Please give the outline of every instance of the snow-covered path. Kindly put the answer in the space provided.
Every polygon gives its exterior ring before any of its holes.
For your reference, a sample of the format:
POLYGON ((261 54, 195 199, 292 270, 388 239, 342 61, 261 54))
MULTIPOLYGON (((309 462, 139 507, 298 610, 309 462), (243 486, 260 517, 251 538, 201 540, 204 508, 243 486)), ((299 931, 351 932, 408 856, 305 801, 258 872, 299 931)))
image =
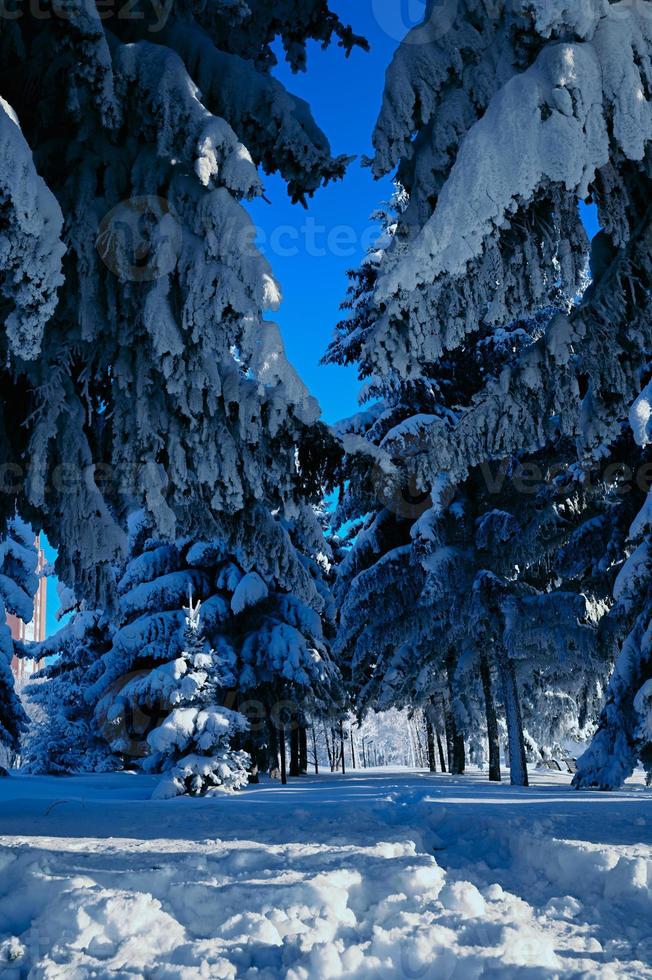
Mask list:
POLYGON ((638 785, 618 794, 576 794, 563 776, 536 776, 529 791, 489 785, 478 772, 459 779, 413 771, 381 769, 336 776, 304 777, 287 787, 265 784, 225 799, 152 802, 147 798, 156 779, 126 774, 61 779, 21 777, 0 781, 0 977, 113 977, 377 978, 574 977, 652 977, 652 794, 638 785))

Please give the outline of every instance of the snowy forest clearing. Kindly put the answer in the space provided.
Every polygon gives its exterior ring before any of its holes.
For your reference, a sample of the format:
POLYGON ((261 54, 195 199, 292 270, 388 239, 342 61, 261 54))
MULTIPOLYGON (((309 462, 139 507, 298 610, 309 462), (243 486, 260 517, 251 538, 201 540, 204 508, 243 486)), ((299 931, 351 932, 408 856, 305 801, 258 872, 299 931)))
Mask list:
POLYGON ((64 778, 16 776, 0 781, 0 972, 3 977, 254 977, 258 978, 399 977, 652 977, 652 795, 635 779, 622 791, 608 794, 572 792, 567 775, 532 772, 530 790, 486 783, 486 775, 472 770, 462 778, 397 768, 303 778, 285 787, 267 781, 233 796, 156 802, 149 799, 157 777, 121 773, 64 778))

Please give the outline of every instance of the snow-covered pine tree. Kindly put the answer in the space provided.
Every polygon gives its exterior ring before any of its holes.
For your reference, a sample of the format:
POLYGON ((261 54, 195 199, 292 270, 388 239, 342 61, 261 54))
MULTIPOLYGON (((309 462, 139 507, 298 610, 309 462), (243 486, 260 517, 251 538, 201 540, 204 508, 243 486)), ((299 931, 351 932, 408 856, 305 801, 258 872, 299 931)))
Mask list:
MULTIPOLYGON (((610 789, 619 787, 632 773, 639 762, 644 766, 648 781, 652 783, 652 706, 650 698, 652 683, 652 647, 650 643, 650 626, 652 619, 651 505, 652 499, 649 493, 640 511, 632 521, 627 540, 621 551, 628 556, 618 574, 613 591, 615 603, 601 624, 601 638, 608 655, 615 660, 615 667, 609 685, 597 732, 589 749, 579 760, 574 785, 580 788, 610 789)), ((638 472, 649 471, 648 452, 644 450, 638 472)))
POLYGON ((145 760, 145 768, 165 773, 164 777, 154 792, 154 798, 163 799, 183 794, 209 796, 218 791, 238 790, 247 784, 251 760, 247 753, 233 748, 232 744, 237 735, 246 731, 248 723, 243 716, 220 704, 222 692, 231 679, 224 674, 219 657, 208 647, 200 619, 201 602, 194 603, 190 593, 183 636, 183 649, 177 659, 154 670, 147 680, 148 687, 157 686, 157 675, 160 675, 160 687, 166 689, 166 699, 172 709, 162 722, 148 734, 147 741, 154 754, 145 760))
POLYGON ((326 719, 337 722, 345 715, 347 702, 338 665, 331 654, 330 643, 334 627, 334 606, 328 583, 330 556, 317 511, 305 504, 283 528, 293 548, 304 578, 300 589, 288 590, 278 576, 262 578, 262 570, 250 572, 239 583, 230 602, 234 616, 234 641, 238 651, 237 689, 244 713, 252 714, 253 746, 260 768, 275 767, 278 749, 281 753, 281 771, 284 778, 284 746, 286 731, 291 737, 291 774, 299 775, 299 741, 308 724, 326 719))
MULTIPOLYGON (((379 254, 365 300, 370 313, 339 341, 346 358, 355 359, 371 387, 401 379, 415 387, 429 384, 454 351, 463 350, 478 329, 494 332, 553 303, 561 310, 528 342, 517 347, 499 372, 491 371, 454 411, 442 415, 413 405, 383 437, 384 459, 401 460, 402 484, 441 500, 476 466, 512 455, 539 453, 552 439, 577 438, 584 458, 601 459, 619 436, 630 405, 645 382, 651 344, 650 139, 652 132, 652 21, 648 0, 635 4, 594 0, 581 4, 527 0, 501 5, 482 0, 463 0, 453 6, 428 3, 423 21, 401 45, 388 72, 384 101, 375 134, 374 172, 379 176, 395 170, 406 196, 389 243, 379 254), (584 278, 590 251, 577 203, 581 200, 595 203, 602 231, 590 246, 592 284, 584 278)), ((631 709, 646 678, 647 652, 632 658, 630 647, 614 679, 629 677, 615 700, 631 707, 613 712, 601 738, 613 754, 647 723, 631 709)), ((636 407, 635 428, 649 417, 645 392, 636 407)), ((633 756, 630 749, 619 773, 628 770, 633 756)))
POLYGON ((38 587, 37 567, 38 563, 38 553, 34 543, 34 534, 31 528, 20 519, 13 517, 0 543, 0 749, 4 757, 3 761, 11 761, 20 748, 20 740, 27 727, 28 719, 15 688, 11 662, 16 653, 16 645, 7 622, 7 614, 15 616, 29 624, 33 615, 33 599, 38 587))
MULTIPOLYGON (((117 617, 110 647, 88 674, 86 697, 96 708, 96 718, 114 750, 133 762, 149 754, 147 735, 173 711, 178 698, 179 670, 188 642, 185 606, 189 590, 201 605, 201 626, 211 650, 210 692, 216 704, 245 714, 251 730, 234 729, 236 747, 246 748, 261 771, 277 766, 279 724, 302 722, 307 712, 322 716, 344 703, 339 674, 331 659, 323 629, 332 621, 332 602, 321 570, 326 546, 317 517, 306 504, 291 522, 272 522, 263 507, 250 511, 252 542, 250 549, 240 546, 250 538, 162 541, 143 511, 130 517, 130 556, 118 585, 117 617)), ((146 760, 148 768, 156 770, 163 757, 146 760)))
MULTIPOLYGON (((368 512, 367 526, 340 567, 337 593, 341 603, 339 643, 344 660, 350 660, 359 703, 378 707, 423 705, 444 714, 453 769, 463 771, 465 734, 478 759, 483 751, 477 726, 487 726, 491 777, 499 778, 499 751, 495 696, 508 709, 513 779, 525 780, 524 749, 546 751, 595 720, 596 704, 613 658, 598 659, 593 631, 577 621, 596 623, 606 607, 618 551, 609 535, 620 533, 621 546, 632 499, 620 500, 617 486, 584 480, 571 443, 553 439, 537 457, 508 459, 475 469, 467 480, 437 497, 414 485, 410 464, 423 449, 418 427, 423 419, 454 419, 493 375, 497 377, 516 351, 526 349, 544 330, 555 311, 542 311, 534 318, 497 329, 479 328, 462 348, 445 355, 422 380, 404 383, 397 372, 386 379, 372 378, 362 396, 381 400, 340 427, 348 454, 348 483, 339 509, 340 521, 368 512), (393 456, 385 438, 403 427, 407 459, 393 456), (510 628, 494 632, 508 615, 510 628), (362 611, 372 608, 371 625, 362 611), (545 629, 547 608, 553 628, 545 629)), ((350 291, 350 317, 339 325, 328 355, 330 360, 349 362, 353 345, 375 315, 373 283, 384 252, 395 236, 397 216, 405 209, 405 196, 391 210, 382 244, 372 251, 350 291)))
POLYGON ((121 768, 121 758, 112 752, 95 719, 94 705, 87 700, 86 693, 96 665, 111 646, 111 628, 106 616, 96 610, 88 610, 78 603, 70 591, 60 587, 60 617, 71 616, 57 632, 38 645, 30 645, 26 652, 40 660, 46 660, 45 665, 32 679, 25 691, 33 718, 23 757, 25 769, 30 772, 61 774, 91 771, 105 772, 121 768))
POLYGON ((258 168, 283 176, 296 201, 343 172, 347 159, 333 157, 305 102, 290 95, 272 75, 274 42, 279 39, 294 70, 305 69, 307 41, 338 41, 346 51, 361 41, 319 0, 244 3, 216 0, 205 6, 178 4, 161 8, 137 0, 118 15, 75 0, 64 7, 46 4, 42 16, 23 15, 1 19, 0 48, 4 67, 0 111, 0 175, 6 207, 2 280, 6 329, 0 342, 4 389, 11 392, 11 414, 0 417, 3 459, 19 468, 19 510, 42 525, 58 552, 58 575, 94 606, 112 599, 114 560, 125 556, 124 515, 135 506, 146 506, 164 535, 204 530, 213 513, 227 526, 255 499, 282 509, 297 487, 297 448, 316 441, 316 407, 287 365, 277 328, 263 320, 263 311, 277 306, 279 291, 267 263, 253 246, 253 229, 244 204, 264 191, 258 168))

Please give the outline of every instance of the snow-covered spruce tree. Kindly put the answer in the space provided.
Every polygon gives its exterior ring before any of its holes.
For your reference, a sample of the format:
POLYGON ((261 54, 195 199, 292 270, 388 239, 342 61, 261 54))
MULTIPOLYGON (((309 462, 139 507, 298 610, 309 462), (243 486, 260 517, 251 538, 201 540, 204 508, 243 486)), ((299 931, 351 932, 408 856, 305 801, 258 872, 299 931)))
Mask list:
POLYGON ((160 725, 147 734, 147 742, 155 754, 147 760, 146 767, 164 772, 165 776, 154 792, 154 798, 168 798, 186 793, 192 795, 213 795, 217 791, 237 790, 248 784, 250 759, 248 753, 231 748, 231 744, 237 734, 247 730, 247 721, 243 716, 220 705, 220 693, 231 679, 224 675, 219 658, 207 645, 200 620, 200 602, 194 603, 189 595, 182 653, 175 661, 155 669, 153 677, 147 678, 150 686, 156 674, 162 674, 171 711, 160 725))
MULTIPOLYGON (((498 731, 494 696, 495 680, 509 718, 513 779, 525 780, 524 745, 541 752, 558 745, 563 736, 586 734, 613 657, 599 660, 592 630, 578 626, 577 618, 595 623, 606 609, 612 577, 605 570, 616 566, 632 505, 631 494, 621 501, 616 481, 593 480, 576 467, 573 445, 556 439, 532 459, 511 458, 472 471, 471 478, 437 498, 405 483, 405 461, 385 450, 385 436, 403 426, 408 462, 422 450, 417 425, 423 417, 453 418, 492 375, 497 376, 513 354, 540 336, 554 312, 543 311, 536 317, 498 329, 479 328, 463 348, 445 355, 420 382, 403 382, 398 375, 372 379, 364 394, 382 399, 341 427, 348 454, 349 482, 340 508, 342 520, 350 520, 356 512, 370 512, 369 524, 342 565, 337 590, 342 604, 339 639, 345 659, 350 657, 356 689, 376 706, 425 704, 430 711, 443 700, 454 769, 463 769, 464 744, 453 728, 464 730, 469 743, 478 746, 477 729, 484 712, 492 778, 499 778, 498 731), (493 581, 501 597, 488 616, 483 610, 493 581), (371 627, 361 612, 372 607, 371 627)), ((328 358, 346 362, 348 346, 375 314, 371 288, 384 251, 374 248, 350 291, 352 315, 340 325, 328 358)))
MULTIPOLYGON (((114 750, 132 763, 150 754, 149 733, 176 709, 179 685, 187 671, 186 598, 190 590, 201 606, 201 628, 212 651, 207 691, 218 708, 242 711, 250 724, 246 735, 242 726, 234 728, 235 746, 248 750, 260 770, 277 767, 278 727, 287 720, 278 711, 292 708, 290 722, 295 725, 307 711, 324 714, 343 701, 339 675, 331 660, 321 624, 332 621, 331 601, 320 570, 325 542, 313 510, 306 504, 293 521, 271 523, 262 506, 249 511, 252 538, 180 539, 174 544, 160 540, 145 513, 133 514, 130 520, 130 557, 119 583, 116 627, 110 647, 88 675, 86 698, 96 706, 96 718, 114 750)), ((157 771, 167 758, 154 754, 142 764, 157 771)))
POLYGON ((12 660, 16 653, 16 645, 7 622, 7 615, 15 616, 28 623, 33 617, 33 599, 38 587, 37 567, 38 563, 38 553, 34 543, 34 534, 31 528, 15 516, 9 523, 7 530, 0 542, 0 750, 8 761, 19 751, 21 738, 27 727, 28 719, 15 688, 12 670, 12 660))
POLYGON ((146 506, 165 535, 201 530, 218 514, 216 533, 233 534, 233 517, 256 499, 282 509, 295 492, 302 445, 315 441, 316 407, 287 365, 276 326, 263 322, 263 311, 276 306, 280 294, 267 263, 253 246, 253 229, 243 204, 264 191, 259 170, 281 173, 296 201, 343 173, 347 159, 333 157, 305 102, 290 95, 272 75, 274 41, 279 39, 294 70, 305 69, 307 41, 338 41, 347 51, 359 41, 320 0, 245 3, 215 0, 204 6, 181 3, 162 9, 137 0, 123 16, 76 0, 67 5, 46 4, 37 16, 22 10, 0 22, 0 49, 4 67, 0 113, 0 172, 6 216, 1 283, 6 329, 0 341, 4 391, 12 391, 10 415, 4 409, 0 422, 3 459, 19 468, 19 510, 44 528, 58 551, 58 574, 94 606, 111 600, 115 559, 124 555, 123 517, 134 506, 146 506))
MULTIPOLYGON (((339 341, 348 359, 359 362, 363 376, 389 381, 397 376, 420 384, 435 375, 439 364, 480 328, 498 329, 553 302, 562 309, 530 343, 516 350, 497 376, 493 371, 468 401, 446 417, 425 411, 384 436, 386 454, 407 461, 405 482, 421 492, 459 482, 474 466, 520 452, 536 453, 554 437, 577 437, 583 456, 606 456, 643 384, 650 350, 651 241, 649 140, 652 133, 652 21, 648 0, 635 4, 591 0, 581 4, 527 0, 497 4, 481 0, 464 0, 453 7, 428 3, 424 22, 402 43, 389 70, 383 106, 374 137, 376 175, 395 171, 409 201, 399 214, 392 241, 379 258, 369 299, 376 312, 339 341), (591 245, 592 284, 582 278, 590 251, 577 206, 580 199, 595 202, 602 230, 591 245)), ((633 672, 626 667, 615 676, 629 676, 627 703, 633 705, 646 671, 644 653, 633 672)), ((605 739, 617 755, 616 725, 605 739)), ((588 784, 580 772, 576 783, 588 784)))
MULTIPOLYGON (((577 787, 609 789, 620 786, 631 774, 639 762, 644 766, 648 781, 652 782, 652 706, 650 695, 652 684, 652 648, 650 641, 652 618, 652 564, 649 557, 652 544, 651 504, 652 497, 648 494, 643 507, 631 524, 626 552, 628 556, 617 577, 613 591, 615 603, 601 624, 601 639, 608 652, 616 661, 597 732, 589 749, 580 759, 574 782, 577 787)), ((639 473, 649 469, 648 455, 645 451, 639 473)))
POLYGON ((89 680, 95 665, 111 646, 111 627, 107 617, 97 610, 88 610, 78 603, 67 589, 61 588, 61 615, 70 614, 70 619, 54 634, 38 645, 31 645, 25 652, 47 662, 33 678, 25 693, 36 717, 31 726, 24 754, 24 768, 29 772, 63 774, 88 771, 110 771, 121 768, 121 760, 110 748, 98 727, 93 706, 86 697, 89 680))
POLYGON ((285 735, 290 734, 290 775, 298 775, 300 771, 300 743, 308 724, 324 720, 338 723, 346 714, 347 700, 340 671, 330 649, 335 617, 333 602, 328 583, 331 557, 316 510, 305 504, 284 527, 306 579, 300 591, 286 590, 278 577, 264 578, 254 570, 240 581, 230 602, 234 616, 234 640, 238 653, 237 688, 242 709, 250 718, 252 729, 252 746, 260 769, 275 766, 277 753, 280 749, 281 777, 285 776, 285 735))

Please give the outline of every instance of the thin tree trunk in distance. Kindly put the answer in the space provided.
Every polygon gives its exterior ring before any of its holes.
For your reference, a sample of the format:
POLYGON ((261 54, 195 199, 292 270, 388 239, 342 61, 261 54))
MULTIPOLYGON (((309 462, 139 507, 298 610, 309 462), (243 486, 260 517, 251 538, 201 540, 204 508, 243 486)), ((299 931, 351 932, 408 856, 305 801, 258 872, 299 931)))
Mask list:
POLYGON ((291 777, 296 777, 300 775, 299 753, 299 730, 295 719, 293 718, 291 722, 290 735, 290 769, 289 773, 291 777))
POLYGON ((345 766, 344 743, 344 738, 343 723, 340 719, 339 726, 340 745, 341 757, 341 765, 342 773, 345 774, 345 766))
POLYGON ((315 726, 313 721, 312 726, 312 737, 314 757, 314 766, 315 774, 318 775, 319 773, 318 759, 315 726))
POLYGON ((351 746, 352 769, 356 770, 356 761, 354 743, 353 729, 351 725, 349 728, 349 734, 351 746))
POLYGON ((332 748, 332 766, 331 771, 334 772, 338 769, 339 765, 339 755, 334 728, 331 728, 332 748))
POLYGON ((286 752, 285 728, 282 724, 279 731, 279 745, 280 751, 281 773, 281 781, 283 785, 287 784, 286 752))
POLYGON ((434 733, 432 725, 427 713, 425 713, 425 719, 427 742, 428 763, 430 772, 437 772, 436 767, 435 744, 434 733))
POLYGON ((436 707, 435 700, 432 699, 427 707, 426 712, 434 732, 436 739, 441 772, 446 774, 447 770, 440 731, 440 727, 436 707))
POLYGON ((440 766, 442 774, 447 772, 445 757, 442 740, 440 735, 439 728, 436 728, 436 738, 438 749, 439 756, 440 760, 440 766))
POLYGON ((307 731, 304 724, 299 729, 299 768, 301 773, 303 774, 307 773, 308 767, 307 731))
POLYGON ((276 727, 269 718, 267 722, 268 740, 268 767, 270 771, 274 769, 278 771, 279 767, 278 732, 276 727))
MULTIPOLYGON (((449 690, 448 714, 451 734, 452 752, 452 763, 450 767, 451 774, 456 775, 460 775, 464 774, 465 768, 465 755, 464 736, 460 729, 456 718, 452 709, 452 702, 455 695, 455 666, 453 660, 449 659, 447 667, 449 690)), ((449 763, 451 759, 449 755, 449 763)))
POLYGON ((515 671, 513 661, 503 653, 499 661, 499 667, 503 692, 509 744, 510 774, 510 781, 512 785, 521 786, 529 786, 521 711, 515 671))
POLYGON ((329 739, 328 730, 324 721, 323 725, 326 744, 327 752, 328 759, 331 772, 333 771, 334 765, 331 750, 331 745, 329 739))
POLYGON ((490 664, 487 655, 483 652, 480 656, 480 669, 485 705, 488 738, 489 760, 489 781, 501 781, 500 754, 500 745, 498 725, 492 688, 490 664))

